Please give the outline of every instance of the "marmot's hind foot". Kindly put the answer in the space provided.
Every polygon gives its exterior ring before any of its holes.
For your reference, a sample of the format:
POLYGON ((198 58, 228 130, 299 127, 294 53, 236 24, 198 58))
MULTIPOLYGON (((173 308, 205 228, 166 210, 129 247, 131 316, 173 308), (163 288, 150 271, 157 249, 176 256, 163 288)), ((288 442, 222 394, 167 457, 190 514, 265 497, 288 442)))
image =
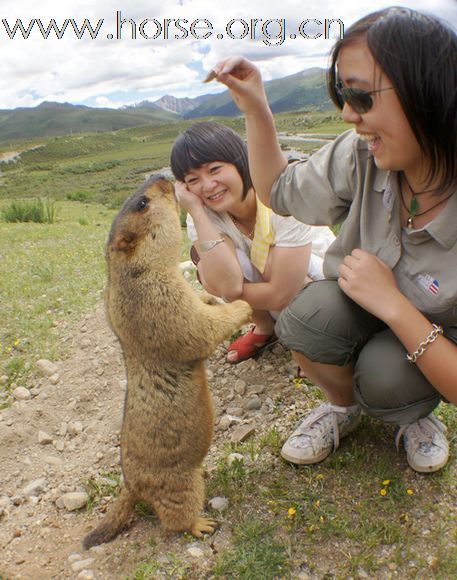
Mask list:
POLYGON ((199 517, 195 522, 192 527, 191 532, 194 536, 198 538, 202 538, 204 533, 213 534, 219 525, 216 521, 201 517, 199 517))

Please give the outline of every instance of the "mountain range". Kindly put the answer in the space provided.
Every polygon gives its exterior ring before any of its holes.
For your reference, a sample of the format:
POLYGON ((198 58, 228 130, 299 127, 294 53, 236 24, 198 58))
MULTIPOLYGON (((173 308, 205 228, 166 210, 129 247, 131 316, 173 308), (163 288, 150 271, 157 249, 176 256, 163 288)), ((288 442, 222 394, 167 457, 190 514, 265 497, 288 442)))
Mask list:
MULTIPOLYGON (((67 103, 45 102, 33 108, 18 108, 10 110, 0 110, 0 141, 88 132, 109 131, 143 125, 167 123, 184 119, 214 116, 236 116, 241 114, 227 90, 217 94, 208 94, 193 98, 177 98, 168 94, 155 101, 144 101, 117 109, 95 108, 67 103)), ((327 94, 324 68, 312 68, 278 79, 267 81, 265 85, 268 100, 274 113, 302 111, 315 111, 333 109, 327 94)))

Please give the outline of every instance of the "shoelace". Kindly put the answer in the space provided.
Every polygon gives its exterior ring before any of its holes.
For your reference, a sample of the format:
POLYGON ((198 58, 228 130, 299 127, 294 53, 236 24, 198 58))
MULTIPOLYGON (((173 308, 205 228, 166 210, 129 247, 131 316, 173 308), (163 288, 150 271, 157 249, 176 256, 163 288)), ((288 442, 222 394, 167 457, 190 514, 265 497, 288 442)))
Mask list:
POLYGON ((311 411, 309 415, 303 420, 295 431, 293 435, 308 435, 304 432, 309 428, 312 428, 319 420, 330 414, 332 423, 333 431, 334 449, 338 448, 340 443, 339 432, 339 428, 337 418, 337 413, 347 413, 348 409, 345 407, 336 406, 332 404, 327 404, 321 406, 321 407, 311 411))
POLYGON ((423 443, 433 443, 434 435, 439 432, 443 433, 448 429, 433 415, 428 415, 430 416, 420 419, 413 423, 402 425, 397 433, 395 440, 396 447, 398 452, 401 439, 407 429, 410 429, 410 435, 417 440, 418 438, 423 443))

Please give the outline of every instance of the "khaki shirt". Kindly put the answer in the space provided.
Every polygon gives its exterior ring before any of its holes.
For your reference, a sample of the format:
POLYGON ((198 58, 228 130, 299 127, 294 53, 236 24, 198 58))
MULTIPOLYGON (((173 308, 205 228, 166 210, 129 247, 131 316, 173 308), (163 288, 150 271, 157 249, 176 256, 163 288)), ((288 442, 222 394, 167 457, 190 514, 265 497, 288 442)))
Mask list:
POLYGON ((335 241, 328 250, 324 262, 324 273, 327 278, 337 279, 339 263, 355 248, 360 248, 377 256, 392 269, 401 292, 434 323, 457 327, 457 195, 452 196, 440 214, 423 228, 416 230, 410 230, 400 225, 400 194, 398 184, 398 173, 378 169, 369 153, 367 144, 352 130, 346 132, 311 156, 310 160, 289 165, 277 179, 272 188, 270 203, 274 211, 282 215, 292 215, 297 219, 313 225, 343 224, 335 241))

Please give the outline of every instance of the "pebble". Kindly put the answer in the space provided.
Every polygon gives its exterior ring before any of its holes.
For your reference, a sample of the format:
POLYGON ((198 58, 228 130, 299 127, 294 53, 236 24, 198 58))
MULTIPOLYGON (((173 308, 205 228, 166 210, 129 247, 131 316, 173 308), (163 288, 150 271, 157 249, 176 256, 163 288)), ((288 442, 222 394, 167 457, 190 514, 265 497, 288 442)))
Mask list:
POLYGON ((75 572, 79 572, 87 568, 95 562, 95 558, 86 558, 88 559, 74 561, 71 565, 72 570, 75 572))
POLYGON ((86 505, 88 501, 88 494, 84 492, 72 492, 64 494, 61 498, 61 502, 68 511, 74 511, 80 509, 86 505))
POLYGON ((202 549, 197 547, 191 546, 187 548, 187 552, 193 557, 198 558, 202 558, 204 555, 204 553, 202 549))
POLYGON ((69 424, 68 425, 68 432, 70 435, 75 436, 81 434, 83 430, 83 425, 81 421, 76 421, 69 424))
POLYGON ((58 369, 56 365, 50 361, 46 359, 41 359, 36 362, 37 369, 45 376, 50 377, 57 373, 58 369))
POLYGON ((213 509, 219 511, 223 511, 228 508, 228 503, 229 503, 227 498, 220 496, 216 496, 208 501, 209 506, 213 509))
POLYGON ((240 379, 237 379, 234 386, 234 390, 241 396, 243 396, 245 394, 246 390, 246 382, 240 379))
POLYGON ((38 440, 39 444, 44 445, 51 444, 53 440, 52 436, 51 436, 47 433, 44 431, 39 431, 38 434, 38 440))
POLYGON ((27 388, 19 386, 12 393, 14 398, 18 400, 27 400, 31 398, 31 394, 29 390, 27 388))
POLYGON ((244 462, 244 457, 242 454, 238 453, 232 453, 228 455, 227 460, 227 464, 230 465, 236 461, 240 462, 244 462))
POLYGON ((78 574, 77 579, 86 580, 93 580, 95 577, 93 571, 89 569, 84 569, 78 574))
POLYGON ((233 416, 237 417, 241 417, 244 415, 244 411, 243 408, 239 407, 228 407, 227 410, 227 414, 233 416))
POLYGON ((56 450, 60 452, 62 452, 63 451, 65 446, 64 441, 60 440, 56 440, 58 441, 54 441, 53 444, 56 450))
POLYGON ((260 398, 256 396, 250 399, 246 402, 244 406, 246 410, 260 410, 261 406, 262 406, 262 402, 260 398))
POLYGON ((40 494, 44 492, 48 484, 47 480, 43 478, 39 478, 41 479, 34 480, 24 487, 22 491, 22 495, 26 497, 31 496, 35 496, 40 494))

